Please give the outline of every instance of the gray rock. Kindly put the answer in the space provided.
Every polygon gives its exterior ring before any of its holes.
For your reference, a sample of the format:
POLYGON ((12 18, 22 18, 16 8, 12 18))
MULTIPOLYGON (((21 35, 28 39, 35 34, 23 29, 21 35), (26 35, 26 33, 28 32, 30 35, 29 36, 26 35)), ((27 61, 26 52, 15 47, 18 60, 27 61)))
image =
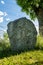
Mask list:
POLYGON ((36 29, 34 25, 31 21, 24 17, 19 19, 18 19, 9 23, 8 24, 8 31, 7 29, 8 34, 11 44, 12 49, 15 51, 22 51, 30 49, 33 49, 35 47, 36 41, 37 33, 36 29))

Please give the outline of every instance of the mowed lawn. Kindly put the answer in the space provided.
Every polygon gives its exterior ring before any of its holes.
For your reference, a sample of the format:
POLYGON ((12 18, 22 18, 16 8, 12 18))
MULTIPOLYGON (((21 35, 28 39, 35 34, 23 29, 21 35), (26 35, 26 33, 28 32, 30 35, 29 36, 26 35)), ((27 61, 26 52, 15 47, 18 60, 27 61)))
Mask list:
POLYGON ((43 50, 35 50, 31 51, 23 52, 21 53, 16 55, 12 55, 8 57, 4 57, 1 59, 0 60, 0 65, 43 65, 43 50))

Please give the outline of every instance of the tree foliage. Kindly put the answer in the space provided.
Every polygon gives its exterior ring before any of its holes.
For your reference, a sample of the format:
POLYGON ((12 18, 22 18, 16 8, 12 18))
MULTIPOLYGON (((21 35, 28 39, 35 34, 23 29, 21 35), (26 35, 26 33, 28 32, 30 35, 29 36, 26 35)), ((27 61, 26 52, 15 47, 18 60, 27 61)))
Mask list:
POLYGON ((8 40, 8 35, 6 31, 3 35, 4 40, 8 40))
POLYGON ((33 18, 38 14, 39 10, 39 9, 43 9, 43 0, 16 0, 18 5, 22 7, 22 11, 28 13, 26 14, 30 14, 31 18, 33 18), (33 16, 33 14, 34 14, 34 15, 33 16))
POLYGON ((8 34, 6 32, 3 34, 3 38, 1 39, 0 40, 0 51, 6 50, 5 49, 10 47, 10 42, 9 41, 8 34))

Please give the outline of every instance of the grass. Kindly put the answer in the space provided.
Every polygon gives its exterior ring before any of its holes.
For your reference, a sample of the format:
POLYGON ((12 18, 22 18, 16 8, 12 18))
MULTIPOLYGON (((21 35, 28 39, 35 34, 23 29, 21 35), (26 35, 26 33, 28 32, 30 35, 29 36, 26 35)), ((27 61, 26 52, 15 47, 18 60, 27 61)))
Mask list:
POLYGON ((37 40, 36 49, 28 51, 22 52, 20 54, 10 51, 12 50, 6 49, 6 51, 4 51, 0 52, 0 65, 43 65, 43 37, 39 36, 38 36, 37 40))
POLYGON ((14 55, 8 56, 10 57, 5 57, 2 59, 0 59, 0 65, 43 65, 43 51, 41 50, 34 50, 32 51, 23 52, 20 54, 14 55))

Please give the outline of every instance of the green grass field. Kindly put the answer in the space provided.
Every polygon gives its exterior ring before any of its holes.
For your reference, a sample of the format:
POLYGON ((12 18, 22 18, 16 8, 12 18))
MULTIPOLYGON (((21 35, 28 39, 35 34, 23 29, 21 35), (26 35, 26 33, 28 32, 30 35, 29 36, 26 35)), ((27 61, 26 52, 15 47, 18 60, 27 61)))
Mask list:
POLYGON ((0 52, 0 65, 43 65, 43 37, 38 36, 37 40, 36 49, 23 52, 19 53, 21 54, 16 53, 18 54, 14 54, 14 51, 13 54, 11 50, 7 51, 0 52))
POLYGON ((21 54, 13 55, 12 55, 8 57, 4 57, 1 59, 0 60, 0 65, 43 65, 43 50, 35 50, 31 51, 23 52, 21 54))

